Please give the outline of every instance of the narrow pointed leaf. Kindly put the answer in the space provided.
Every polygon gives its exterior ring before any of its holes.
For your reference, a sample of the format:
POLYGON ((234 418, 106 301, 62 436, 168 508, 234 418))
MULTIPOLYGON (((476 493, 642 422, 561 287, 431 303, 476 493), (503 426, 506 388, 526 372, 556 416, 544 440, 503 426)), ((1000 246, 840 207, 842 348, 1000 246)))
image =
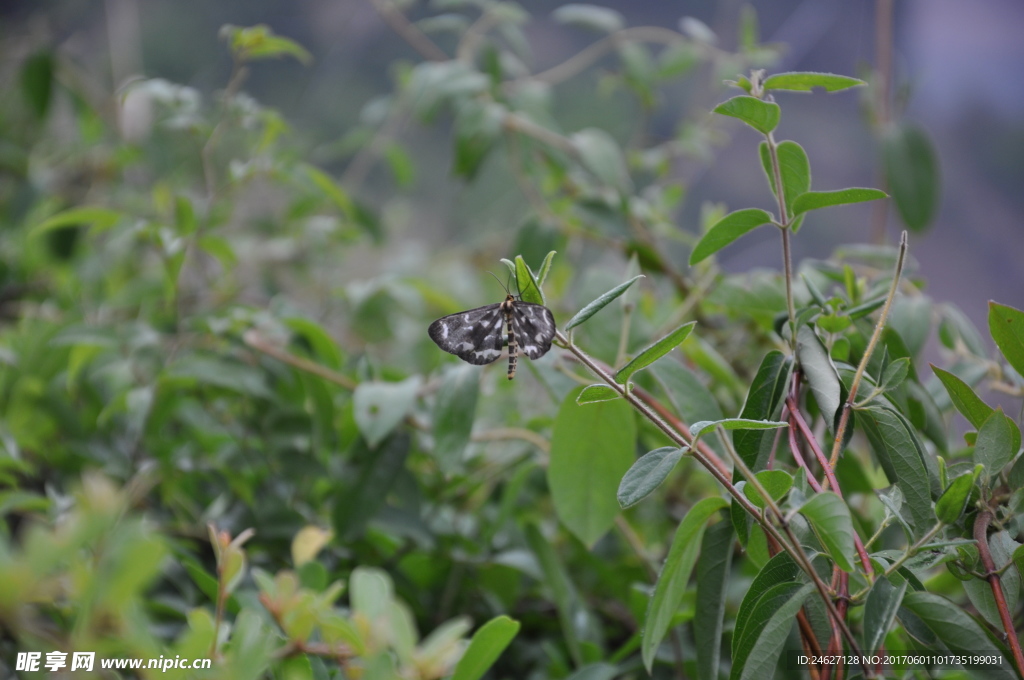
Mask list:
POLYGON ((536 278, 540 286, 543 286, 552 266, 553 258, 556 254, 557 251, 552 250, 546 255, 539 270, 536 278))
POLYGON ((809 191, 798 196, 793 200, 792 209, 794 213, 798 214, 813 210, 834 206, 877 200, 888 197, 886 193, 877 189, 865 188, 849 188, 840 190, 819 192, 809 191))
POLYGON ((696 322, 689 322, 679 327, 664 337, 645 348, 632 360, 615 374, 615 381, 620 384, 625 384, 631 375, 655 362, 655 361, 668 353, 682 342, 691 332, 696 322))
POLYGON ((796 615, 814 588, 814 584, 781 583, 771 588, 760 598, 751 614, 749 624, 744 630, 744 635, 734 647, 736 651, 729 680, 746 680, 750 678, 761 678, 772 677, 785 642, 795 622, 796 615))
POLYGON ((450 680, 478 680, 490 668, 516 635, 520 628, 520 623, 506 616, 502 615, 492 619, 478 629, 470 641, 469 645, 456 666, 450 680))
POLYGON ((519 295, 523 301, 541 305, 545 304, 543 293, 533 273, 525 262, 521 255, 515 256, 515 272, 519 295))
POLYGON ((692 424, 690 428, 692 436, 695 438, 717 427, 721 427, 726 430, 759 430, 776 429, 782 427, 788 427, 788 423, 783 421, 756 420, 744 418, 727 418, 716 421, 700 421, 692 424))
POLYGON ((945 388, 954 406, 971 424, 975 429, 979 428, 994 410, 979 397, 968 384, 955 375, 938 367, 931 365, 933 371, 945 388))
POLYGON ((873 407, 858 411, 858 423, 864 430, 890 482, 898 485, 903 493, 915 538, 922 536, 934 523, 930 491, 930 479, 922 458, 921 445, 905 421, 887 407, 873 407))
POLYGON ((603 384, 586 385, 577 398, 577 404, 584 404, 615 400, 623 397, 620 393, 610 386, 603 384))
POLYGON ((716 678, 719 669, 722 633, 727 590, 731 582, 730 571, 735 536, 731 522, 723 521, 708 527, 703 538, 696 574, 697 591, 696 598, 696 620, 700 621, 700 625, 694 626, 693 631, 697 657, 697 678, 716 678))
POLYGON ((845 502, 833 492, 823 492, 814 495, 798 511, 807 519, 824 550, 843 571, 852 572, 854 568, 852 558, 854 554, 854 532, 851 515, 845 502))
POLYGON ((935 513, 938 520, 946 524, 953 524, 959 519, 965 509, 970 496, 976 476, 972 472, 955 478, 935 503, 935 513))
POLYGON ((654 491, 667 477, 683 455, 684 449, 673 447, 663 447, 649 452, 637 460, 622 478, 617 494, 618 503, 624 509, 634 505, 654 491))
POLYGON ((691 253, 690 264, 693 265, 698 263, 730 244, 738 238, 760 226, 772 223, 773 219, 771 215, 764 210, 756 209, 744 209, 728 214, 716 223, 704 234, 691 253))
POLYGON ((867 84, 864 80, 829 73, 811 72, 790 72, 772 75, 764 80, 764 89, 771 90, 809 91, 821 87, 828 92, 834 92, 867 84))
POLYGON ((740 95, 718 105, 713 111, 720 114, 738 118, 759 132, 766 134, 774 130, 778 124, 781 113, 780 107, 776 103, 769 102, 750 96, 740 95))
MULTIPOLYGON (((778 143, 776 148, 787 214, 793 216, 792 204, 796 197, 809 191, 811 184, 811 174, 808 158, 803 148, 798 143, 788 140, 778 143)), ((762 142, 759 147, 761 162, 769 181, 773 194, 778 195, 770 153, 767 142, 762 142)), ((797 225, 792 225, 793 230, 797 229, 797 225)))
MULTIPOLYGON (((776 417, 780 414, 785 393, 788 388, 793 368, 793 360, 776 350, 765 355, 751 384, 744 404, 740 414, 740 419, 765 421, 776 417)), ((734 446, 746 465, 755 472, 762 468, 770 450, 775 433, 753 430, 738 431, 734 436, 734 446)))
POLYGON ((975 444, 974 459, 977 463, 984 465, 989 476, 996 476, 1002 469, 1015 455, 1019 446, 1019 435, 1015 446, 1013 434, 1013 423, 1003 414, 1001 409, 997 409, 985 421, 979 429, 975 444))
POLYGON ((564 330, 567 331, 579 325, 587 320, 625 292, 628 288, 640 278, 644 275, 637 275, 631 279, 615 287, 588 304, 582 309, 565 324, 564 330))
POLYGON ((677 529, 667 557, 650 600, 645 618, 641 652, 644 665, 650 673, 656 652, 669 629, 673 617, 681 603, 690 574, 696 561, 707 521, 719 510, 727 506, 727 501, 718 497, 709 497, 698 502, 689 510, 677 529))
POLYGON ((797 355, 828 429, 833 430, 836 413, 840 409, 841 394, 841 385, 838 373, 824 345, 811 327, 804 325, 797 332, 797 355))
POLYGON ((1024 376, 1024 311, 989 301, 989 326, 992 337, 1000 351, 1008 362, 1019 375, 1024 376))
MULTIPOLYGON (((913 614, 954 653, 1003 656, 1002 652, 979 625, 963 608, 936 594, 925 592, 912 592, 905 595, 901 606, 913 614)), ((971 666, 971 677, 989 680, 1009 680, 1018 676, 1012 671, 1012 662, 1004 657, 1001 664, 971 666)))
POLYGON ((864 652, 870 654, 876 653, 883 641, 896 616, 909 583, 903 579, 898 587, 892 585, 887 577, 878 577, 869 593, 865 604, 864 617, 864 652))
POLYGON ((919 232, 924 230, 933 220, 938 208, 941 186, 939 161, 935 150, 927 134, 917 126, 903 123, 897 126, 883 139, 883 163, 888 187, 901 219, 910 230, 919 232))

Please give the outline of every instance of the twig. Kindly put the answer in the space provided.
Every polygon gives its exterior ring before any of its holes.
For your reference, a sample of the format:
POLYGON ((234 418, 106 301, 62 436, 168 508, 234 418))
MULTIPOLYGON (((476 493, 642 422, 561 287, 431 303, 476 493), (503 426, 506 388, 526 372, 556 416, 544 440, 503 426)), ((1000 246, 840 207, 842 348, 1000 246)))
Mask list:
POLYGON ((1003 627, 1005 636, 1010 647, 1018 673, 1024 674, 1024 657, 1003 590, 1000 577, 988 546, 987 529, 993 518, 992 512, 988 509, 980 511, 974 522, 973 531, 982 564, 987 574, 986 578, 990 585, 1003 627))
POLYGON ((295 355, 267 341, 257 331, 250 329, 243 334, 243 341, 250 347, 303 371, 317 376, 349 390, 354 390, 358 384, 348 377, 307 359, 295 355))
MULTIPOLYGON (((781 510, 738 455, 734 455, 734 464, 744 476, 759 492, 779 523, 779 527, 766 520, 756 506, 732 484, 730 478, 703 455, 699 449, 692 447, 692 437, 687 438, 671 427, 629 388, 616 382, 612 375, 566 337, 561 331, 556 331, 556 338, 596 375, 606 383, 679 446, 689 448, 691 454, 726 490, 741 507, 758 522, 768 536, 783 546, 802 570, 814 584, 831 618, 840 629, 852 652, 860 656, 860 645, 837 610, 826 585, 822 581, 801 548, 799 540, 793 532, 781 510), (784 533, 788 540, 783 540, 784 533)), ((867 665, 861 664, 866 676, 871 677, 867 665)))
POLYGON ((898 286, 905 260, 907 248, 907 231, 902 231, 899 246, 899 253, 890 289, 871 338, 868 343, 851 384, 847 399, 843 405, 839 424, 836 428, 835 438, 829 462, 829 466, 834 469, 841 451, 845 432, 861 380, 886 323, 898 286))
POLYGON ((372 4, 378 13, 388 26, 398 34, 423 57, 431 61, 449 61, 449 56, 427 36, 388 0, 372 0, 372 4))

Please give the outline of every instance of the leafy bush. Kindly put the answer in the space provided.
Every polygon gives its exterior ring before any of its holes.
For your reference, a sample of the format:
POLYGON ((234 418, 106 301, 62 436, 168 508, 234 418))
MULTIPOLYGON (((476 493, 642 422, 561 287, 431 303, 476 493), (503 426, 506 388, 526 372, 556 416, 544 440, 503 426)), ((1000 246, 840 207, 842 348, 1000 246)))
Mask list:
MULTIPOLYGON (((685 19, 681 31, 627 26, 613 9, 565 4, 553 18, 603 34, 595 43, 548 71, 529 73, 524 10, 512 3, 486 1, 411 22, 387 2, 377 8, 425 59, 395 66, 393 95, 371 102, 341 145, 353 154, 340 178, 314 163, 283 117, 243 92, 246 74, 266 58, 311 59, 306 49, 263 26, 222 30, 235 67, 216 98, 160 79, 133 83, 120 94, 117 120, 61 74, 62 54, 39 52, 21 67, 22 98, 5 100, 0 352, 0 417, 3 527, 0 581, 3 662, 14 668, 17 652, 94 651, 102 658, 210 658, 212 670, 170 669, 168 677, 457 678, 763 677, 813 666, 815 677, 836 671, 835 664, 798 662, 797 656, 894 654, 894 663, 850 663, 846 674, 913 676, 926 652, 999 657, 995 666, 968 659, 967 673, 1009 678, 1024 665, 1013 621, 1020 592, 1021 424, 975 393, 982 380, 1018 400, 1024 391, 1024 312, 993 302, 988 317, 997 357, 959 310, 926 297, 903 238, 897 248, 851 245, 825 261, 792 262, 792 243, 825 207, 882 199, 876 188, 811 189, 810 156, 798 142, 773 137, 789 91, 843 91, 863 82, 827 73, 765 73, 775 49, 758 43, 754 13, 745 9, 736 53, 718 48, 707 26, 685 19), (414 117, 428 130, 450 124, 451 171, 467 183, 489 183, 517 196, 524 219, 514 230, 467 235, 466 243, 504 260, 523 300, 549 306, 558 320, 557 349, 535 362, 521 360, 518 380, 449 360, 425 336, 430 319, 501 299, 482 267, 466 265, 468 247, 426 260, 402 254, 413 216, 430 211, 413 186, 420 171, 403 128, 414 117), (679 168, 710 162, 731 117, 760 133, 759 161, 775 202, 767 209, 703 205, 699 230, 680 229, 675 220, 689 189, 679 168), (674 123, 672 135, 626 134, 622 126, 574 128, 552 95, 600 62, 599 96, 627 94, 637 120, 674 123), (778 271, 725 274, 714 263, 715 252, 768 224, 780 233, 783 257, 778 271), (702 104, 678 115, 666 100, 678 83, 719 98, 711 118, 702 104), (932 334, 937 334, 946 368, 919 366, 932 334), (954 410, 972 426, 962 443, 947 433, 954 410), (430 36, 455 34, 454 59, 430 36), (723 77, 743 92, 730 98, 717 92, 723 77), (381 251, 399 264, 375 267, 381 251), (381 161, 391 177, 370 172, 381 161)), ((909 227, 930 220, 935 195, 927 181, 893 186, 909 227)), ((916 136, 911 157, 928 157, 927 143, 916 136)))

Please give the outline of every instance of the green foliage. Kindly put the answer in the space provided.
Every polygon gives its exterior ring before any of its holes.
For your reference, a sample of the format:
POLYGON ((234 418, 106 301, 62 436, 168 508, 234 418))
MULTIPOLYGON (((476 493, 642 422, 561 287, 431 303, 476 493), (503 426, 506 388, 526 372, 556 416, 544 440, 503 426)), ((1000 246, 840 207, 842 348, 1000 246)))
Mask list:
MULTIPOLYGON (((1016 633, 1003 627, 1019 603, 1024 469, 1020 429, 1005 401, 990 406, 986 386, 1020 399, 1024 369, 1024 311, 992 302, 988 326, 997 356, 963 313, 930 299, 902 247, 846 248, 827 260, 789 262, 791 240, 817 224, 823 208, 885 198, 876 188, 811 191, 811 160, 824 151, 776 137, 787 91, 835 93, 864 83, 838 74, 750 72, 730 99, 720 80, 774 62, 775 48, 760 44, 753 7, 741 9, 737 52, 717 48, 712 30, 691 17, 674 29, 632 26, 615 10, 577 3, 553 9, 556 24, 597 34, 595 43, 546 71, 532 73, 527 11, 513 3, 448 0, 414 21, 388 2, 375 3, 426 58, 393 64, 391 83, 328 154, 244 91, 246 75, 273 57, 311 63, 309 51, 265 26, 223 28, 232 73, 216 96, 154 78, 125 88, 118 113, 92 104, 61 49, 30 49, 3 104, 4 191, 0 192, 0 578, 0 664, 20 651, 92 650, 104 657, 209 657, 213 669, 176 677, 432 679, 522 678, 771 677, 785 652, 812 648, 870 652, 928 647, 1003 655, 1008 662, 977 674, 1010 678, 1016 633), (432 318, 502 299, 486 269, 504 261, 521 300, 549 306, 559 323, 554 349, 506 382, 503 370, 465 365, 435 350, 424 331, 432 318), (701 228, 680 228, 680 212, 696 200, 678 167, 711 161, 736 118, 757 132, 769 206, 699 206, 701 228), (425 230, 448 169, 468 189, 497 186, 513 197, 518 221, 482 220, 441 248, 425 230), (779 272, 722 273, 713 255, 767 223, 785 244, 779 272), (917 368, 934 331, 944 354, 927 381, 917 368), (676 87, 723 102, 713 109, 680 110, 676 87), (133 97, 152 108, 153 119, 128 127, 133 97), (961 415, 973 430, 961 441, 946 430, 961 415), (657 137, 658 122, 668 113, 677 129, 657 137), (447 148, 450 158, 425 157, 424 148, 447 148)), ((885 169, 896 207, 912 229, 928 224, 937 206, 937 162, 924 134, 904 125, 884 141, 885 169)))

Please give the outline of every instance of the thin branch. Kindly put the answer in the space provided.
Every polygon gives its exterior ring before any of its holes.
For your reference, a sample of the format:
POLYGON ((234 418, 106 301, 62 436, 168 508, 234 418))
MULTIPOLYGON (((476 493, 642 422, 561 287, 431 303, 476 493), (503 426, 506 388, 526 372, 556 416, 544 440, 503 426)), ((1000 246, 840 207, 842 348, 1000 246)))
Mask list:
POLYGON ((244 333, 243 338, 244 343, 254 349, 302 371, 312 374, 349 390, 354 390, 358 384, 348 377, 307 359, 295 355, 282 348, 271 343, 261 336, 257 331, 250 329, 244 333))
POLYGON ((590 45, 560 64, 532 76, 524 76, 515 80, 513 84, 529 80, 537 80, 550 84, 555 84, 569 79, 584 71, 607 53, 628 42, 643 42, 670 45, 682 42, 692 42, 696 47, 719 52, 710 46, 692 41, 684 35, 672 30, 655 26, 643 26, 620 29, 597 42, 590 45))
POLYGON ((1000 577, 988 546, 987 529, 993 518, 992 512, 988 509, 980 511, 974 522, 973 531, 982 564, 985 570, 1003 626, 1004 633, 1011 650, 1018 673, 1024 674, 1024 658, 1002 586, 1000 577))
MULTIPOLYGON (((596 375, 617 392, 653 424, 661 430, 680 447, 688 447, 690 453, 726 490, 743 509, 756 520, 770 538, 778 542, 790 554, 801 569, 815 585, 824 604, 834 622, 840 629, 852 652, 860 656, 860 645, 837 610, 826 585, 823 583, 802 549, 801 544, 778 507, 737 454, 733 462, 749 482, 759 489, 769 508, 775 515, 780 527, 766 520, 756 506, 732 484, 730 478, 703 455, 699 449, 692 448, 692 437, 685 438, 656 413, 629 388, 616 382, 612 375, 566 337, 561 331, 556 331, 556 338, 596 375), (783 539, 783 532, 787 539, 783 539)), ((868 667, 862 664, 865 674, 869 675, 868 667)))
POLYGON ((890 289, 871 338, 866 348, 851 384, 847 400, 843 405, 839 424, 836 429, 835 437, 829 462, 829 466, 834 469, 842 449, 842 444, 849 419, 861 380, 887 321, 887 318, 897 291, 907 251, 907 231, 902 231, 899 247, 899 253, 890 289))
POLYGON ((519 440, 523 440, 533 445, 547 455, 550 451, 550 442, 546 439, 534 431, 523 428, 518 428, 509 427, 505 428, 495 428, 479 432, 473 433, 470 440, 477 442, 486 441, 519 440))
POLYGON ((414 24, 389 0, 371 0, 374 8, 389 27, 398 34, 424 58, 431 61, 449 61, 448 55, 414 24))

